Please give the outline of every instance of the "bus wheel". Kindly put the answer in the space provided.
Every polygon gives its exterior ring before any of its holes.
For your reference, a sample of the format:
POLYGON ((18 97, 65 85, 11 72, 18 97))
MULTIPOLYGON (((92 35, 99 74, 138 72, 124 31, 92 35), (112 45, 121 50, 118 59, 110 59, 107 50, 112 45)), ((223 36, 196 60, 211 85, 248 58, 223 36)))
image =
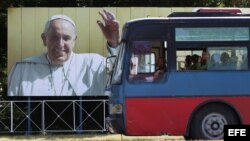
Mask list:
POLYGON ((234 112, 226 106, 221 104, 213 104, 205 107, 204 107, 197 112, 196 113, 193 117, 191 124, 190 133, 190 137, 193 139, 222 139, 224 134, 223 135, 224 129, 224 125, 230 124, 237 124, 239 120, 238 119, 234 112))

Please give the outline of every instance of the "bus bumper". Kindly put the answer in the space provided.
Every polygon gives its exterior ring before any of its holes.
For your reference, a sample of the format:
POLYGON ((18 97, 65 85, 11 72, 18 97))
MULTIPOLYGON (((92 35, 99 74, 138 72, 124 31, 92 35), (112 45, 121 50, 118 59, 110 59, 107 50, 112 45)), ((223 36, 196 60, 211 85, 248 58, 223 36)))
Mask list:
POLYGON ((124 128, 125 130, 123 115, 121 114, 117 114, 113 115, 110 115, 110 116, 106 118, 106 126, 107 130, 111 133, 124 133, 124 128))

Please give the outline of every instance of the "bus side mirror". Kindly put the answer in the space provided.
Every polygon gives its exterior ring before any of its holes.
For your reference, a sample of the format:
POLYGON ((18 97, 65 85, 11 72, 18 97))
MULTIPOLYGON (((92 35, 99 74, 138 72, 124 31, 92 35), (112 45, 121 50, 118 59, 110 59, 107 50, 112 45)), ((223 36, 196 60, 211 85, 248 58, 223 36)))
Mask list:
POLYGON ((114 64, 117 57, 118 56, 110 56, 106 58, 106 66, 107 74, 111 74, 111 73, 113 70, 114 64))

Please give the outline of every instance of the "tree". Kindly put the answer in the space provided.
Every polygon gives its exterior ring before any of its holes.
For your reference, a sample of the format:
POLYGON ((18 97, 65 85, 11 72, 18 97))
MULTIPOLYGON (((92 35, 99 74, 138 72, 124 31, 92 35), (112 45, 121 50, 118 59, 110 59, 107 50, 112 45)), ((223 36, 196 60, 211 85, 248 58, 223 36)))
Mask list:
POLYGON ((1 62, 0 65, 0 101, 2 98, 2 96, 5 96, 7 92, 7 21, 7 14, 6 9, 2 8, 2 6, 1 5, 0 12, 0 44, 1 42, 0 52, 1 56, 0 57, 1 62))

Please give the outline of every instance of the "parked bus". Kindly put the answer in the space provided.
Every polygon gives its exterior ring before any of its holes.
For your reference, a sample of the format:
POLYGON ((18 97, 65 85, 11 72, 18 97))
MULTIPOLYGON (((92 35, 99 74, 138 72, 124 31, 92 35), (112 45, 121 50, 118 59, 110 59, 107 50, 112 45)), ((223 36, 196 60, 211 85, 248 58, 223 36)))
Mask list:
POLYGON ((250 75, 249 64, 250 34, 250 16, 243 16, 217 15, 213 17, 198 13, 181 13, 181 15, 174 13, 172 16, 164 18, 147 18, 132 20, 126 23, 123 30, 122 40, 120 46, 119 55, 115 57, 114 67, 110 75, 111 76, 107 86, 111 90, 110 101, 110 116, 109 121, 115 131, 131 135, 160 135, 164 134, 175 135, 181 135, 187 138, 198 139, 223 139, 223 133, 224 125, 246 124, 250 124, 250 75), (161 61, 157 58, 165 58, 161 61), (160 65, 164 62, 164 66, 160 65))

